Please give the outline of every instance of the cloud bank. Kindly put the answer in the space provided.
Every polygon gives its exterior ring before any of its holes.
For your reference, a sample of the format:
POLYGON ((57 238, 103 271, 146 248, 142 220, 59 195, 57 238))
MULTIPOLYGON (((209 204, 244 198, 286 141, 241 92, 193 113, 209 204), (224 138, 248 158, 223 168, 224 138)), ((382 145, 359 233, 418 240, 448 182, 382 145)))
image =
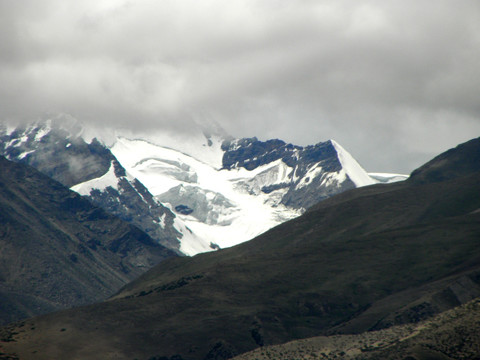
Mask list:
POLYGON ((367 170, 409 172, 435 154, 463 141, 480 135, 480 66, 480 5, 479 1, 413 0, 393 1, 341 0, 333 1, 175 0, 105 1, 34 0, 16 1, 0 0, 0 118, 8 120, 36 119, 45 113, 59 112, 70 114, 84 122, 146 131, 165 128, 174 131, 188 131, 193 121, 216 121, 234 136, 257 136, 264 139, 277 137, 302 146, 334 138, 352 153, 367 170))

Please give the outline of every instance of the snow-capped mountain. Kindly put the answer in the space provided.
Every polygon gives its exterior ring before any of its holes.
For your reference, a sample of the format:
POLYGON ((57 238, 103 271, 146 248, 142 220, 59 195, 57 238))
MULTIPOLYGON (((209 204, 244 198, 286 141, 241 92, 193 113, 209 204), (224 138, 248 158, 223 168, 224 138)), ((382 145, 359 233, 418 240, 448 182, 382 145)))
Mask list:
POLYGON ((220 135, 207 135, 188 142, 188 148, 182 151, 162 145, 151 133, 148 141, 140 138, 132 139, 120 136, 111 148, 112 152, 128 171, 142 182, 159 201, 170 207, 190 230, 199 237, 208 241, 211 246, 227 247, 246 241, 278 224, 298 216, 308 207, 328 197, 346 190, 375 183, 346 150, 333 140, 306 147, 297 146, 278 140, 260 141, 256 138, 240 139, 225 138, 220 135))
POLYGON ((0 153, 10 160, 27 164, 36 168, 47 175, 87 197, 96 205, 121 218, 132 223, 140 228, 161 244, 178 251, 180 247, 179 239, 183 236, 174 226, 176 216, 169 209, 153 199, 147 188, 139 181, 129 174, 125 170, 108 148, 94 137, 88 144, 85 140, 86 136, 83 128, 73 119, 63 116, 56 118, 37 122, 25 127, 18 127, 14 129, 8 129, 4 126, 0 131, 0 153))
POLYGON ((349 189, 369 185, 375 183, 346 150, 333 140, 322 142, 312 146, 302 147, 289 144, 279 140, 260 141, 256 138, 252 138, 224 142, 221 147, 225 152, 223 159, 223 169, 245 168, 250 171, 260 168, 269 164, 275 164, 273 168, 269 167, 242 184, 249 191, 253 193, 272 193, 284 205, 298 209, 307 208, 330 196, 349 189), (272 176, 272 172, 281 176, 272 176))
POLYGON ((172 134, 160 131, 142 135, 124 131, 110 131, 107 139, 105 135, 78 125, 77 121, 64 115, 51 120, 39 122, 27 127, 14 129, 4 128, 0 134, 0 150, 8 159, 29 164, 87 197, 97 205, 138 226, 162 244, 188 255, 231 246, 246 241, 283 222, 298 216, 307 208, 328 197, 349 189, 381 182, 395 181, 403 178, 394 174, 374 174, 370 177, 348 152, 332 140, 305 147, 288 144, 281 140, 260 141, 256 138, 234 139, 218 127, 192 129, 188 134, 180 133, 172 134))
MULTIPOLYGON (((169 206, 195 235, 208 241, 208 245, 223 247, 231 246, 247 240, 263 232, 280 223, 299 215, 299 211, 280 204, 273 200, 273 196, 265 193, 251 194, 240 185, 263 171, 276 166, 270 164, 255 171, 249 171, 243 168, 227 170, 199 160, 193 156, 143 140, 132 140, 120 137, 111 149, 113 153, 131 174, 140 180, 160 202, 169 206)), ((206 148, 210 142, 205 137, 206 148)), ((220 147, 220 141, 215 142, 220 147)))

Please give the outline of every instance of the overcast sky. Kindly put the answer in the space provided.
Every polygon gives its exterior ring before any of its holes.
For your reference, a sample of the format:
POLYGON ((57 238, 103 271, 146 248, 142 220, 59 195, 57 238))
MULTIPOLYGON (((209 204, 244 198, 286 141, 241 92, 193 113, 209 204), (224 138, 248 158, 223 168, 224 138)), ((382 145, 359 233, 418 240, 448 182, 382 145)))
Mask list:
POLYGON ((187 132, 192 122, 215 121, 234 137, 256 136, 261 139, 278 138, 301 145, 312 144, 332 138, 338 141, 369 171, 409 172, 436 154, 468 139, 480 136, 480 0, 404 0, 393 1, 333 0, 329 1, 311 0, 227 0, 103 0, 0 0, 0 117, 6 120, 36 119, 47 113, 68 113, 85 122, 145 130, 163 128, 187 132))

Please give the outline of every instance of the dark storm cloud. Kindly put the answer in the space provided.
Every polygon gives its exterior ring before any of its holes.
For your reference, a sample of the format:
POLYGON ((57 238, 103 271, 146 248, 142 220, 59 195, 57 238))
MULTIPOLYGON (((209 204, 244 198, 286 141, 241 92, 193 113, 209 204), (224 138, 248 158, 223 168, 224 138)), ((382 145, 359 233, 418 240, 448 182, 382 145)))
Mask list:
POLYGON ((167 127, 176 131, 188 130, 192 121, 215 120, 235 136, 277 137, 303 145, 334 138, 350 151, 369 171, 409 171, 436 153, 467 139, 480 135, 479 106, 480 78, 480 3, 476 1, 281 1, 81 1, 0 1, 0 103, 3 117, 9 119, 36 118, 44 112, 65 112, 87 122, 140 129, 167 127))

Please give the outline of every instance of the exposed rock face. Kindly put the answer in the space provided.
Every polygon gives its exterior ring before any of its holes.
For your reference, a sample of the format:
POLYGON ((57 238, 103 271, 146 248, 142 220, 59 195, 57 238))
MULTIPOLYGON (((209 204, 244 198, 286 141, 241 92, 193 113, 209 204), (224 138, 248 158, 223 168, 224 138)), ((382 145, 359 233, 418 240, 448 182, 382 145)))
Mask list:
POLYGON ((182 236, 173 226, 175 216, 169 209, 158 203, 140 181, 128 175, 125 170, 108 148, 95 138, 90 143, 86 142, 82 136, 82 128, 75 122, 67 122, 63 119, 41 121, 27 127, 19 127, 9 134, 4 128, 0 133, 0 153, 10 160, 30 165, 52 178, 86 196, 96 205, 121 218, 137 226, 158 242, 172 249, 178 250, 180 245, 179 240, 182 236))
POLYGON ((222 144, 222 148, 225 152, 223 159, 223 168, 230 169, 237 167, 243 167, 248 170, 252 170, 258 167, 272 162, 281 159, 289 166, 294 167, 295 161, 295 156, 304 148, 288 144, 281 140, 275 139, 264 142, 260 141, 255 137, 251 138, 247 138, 231 140, 227 140, 222 144))
POLYGON ((110 164, 114 158, 110 151, 95 139, 89 145, 79 136, 78 129, 73 128, 69 131, 55 122, 46 122, 27 127, 19 127, 9 134, 4 131, 0 135, 0 144, 1 154, 10 160, 27 164, 35 168, 68 187, 102 176, 109 170, 110 164), (70 133, 76 129, 77 133, 70 133))
POLYGON ((112 166, 114 170, 114 175, 112 184, 108 186, 103 186, 101 178, 97 179, 74 186, 72 189, 87 197, 96 205, 102 208, 126 221, 136 225, 161 244, 175 250, 179 249, 179 239, 182 235, 173 227, 175 216, 170 210, 154 199, 151 194, 140 181, 127 175, 123 168, 116 159, 112 161, 112 166))
POLYGON ((283 183, 278 183, 262 187, 261 192, 268 193, 284 188, 284 193, 280 202, 287 206, 297 208, 307 208, 332 195, 357 187, 343 167, 339 157, 338 149, 332 141, 328 141, 305 147, 287 144, 281 140, 270 140, 263 142, 254 137, 245 139, 224 141, 222 148, 225 152, 223 159, 223 168, 228 169, 243 167, 248 170, 253 170, 260 166, 272 163, 279 160, 291 169, 289 174, 283 183))

